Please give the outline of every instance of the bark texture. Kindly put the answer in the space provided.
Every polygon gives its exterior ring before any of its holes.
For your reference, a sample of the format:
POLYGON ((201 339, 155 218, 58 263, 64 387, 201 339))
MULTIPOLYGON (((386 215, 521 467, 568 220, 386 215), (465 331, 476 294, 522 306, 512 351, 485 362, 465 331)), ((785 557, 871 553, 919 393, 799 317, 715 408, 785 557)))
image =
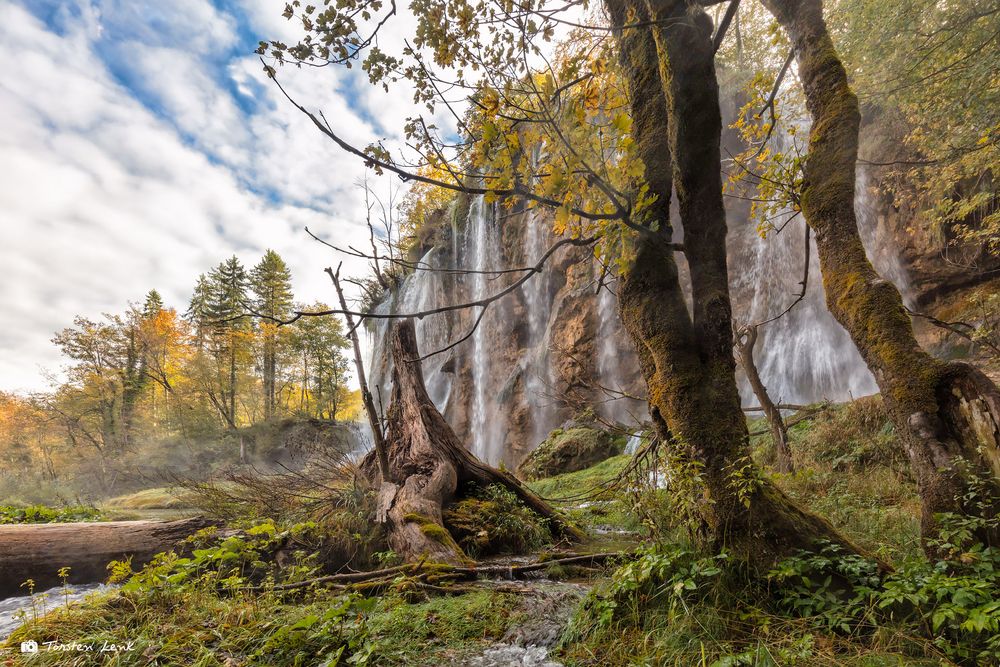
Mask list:
POLYGON ((736 334, 735 347, 738 359, 753 392, 768 422, 775 448, 775 466, 778 472, 787 473, 794 471, 786 424, 780 410, 771 399, 759 374, 754 359, 754 350, 758 337, 757 325, 749 325, 740 329, 736 334))
POLYGON ((382 477, 373 451, 362 463, 362 471, 378 488, 378 519, 387 524, 389 544, 393 550, 411 562, 426 558, 433 561, 456 564, 468 559, 443 525, 442 508, 462 489, 474 484, 483 487, 493 484, 504 485, 530 508, 548 520, 555 531, 568 539, 581 540, 585 536, 509 473, 492 468, 468 452, 427 394, 419 361, 420 357, 413 322, 407 319, 396 323, 390 336, 393 359, 393 386, 386 421, 385 437, 389 478, 382 477))
MULTIPOLYGON (((874 375, 905 448, 922 497, 922 531, 925 541, 938 533, 936 514, 946 512, 996 515, 996 505, 964 504, 971 470, 987 476, 995 487, 1000 471, 1000 391, 984 374, 967 364, 938 362, 918 345, 896 286, 878 275, 867 258, 858 230, 854 204, 860 114, 858 104, 823 20, 821 0, 763 0, 792 40, 812 125, 801 200, 803 215, 815 234, 828 309, 849 334, 874 375), (969 464, 957 464, 959 457, 969 464)), ((977 537, 991 544, 1000 544, 997 531, 982 531, 977 537)))
POLYGON ((604 0, 614 26, 646 25, 615 30, 622 65, 629 88, 633 117, 633 132, 648 183, 657 200, 636 243, 635 256, 623 279, 619 297, 622 319, 636 346, 648 387, 651 414, 661 437, 701 468, 705 496, 699 506, 707 536, 756 567, 765 568, 779 558, 826 539, 856 550, 824 520, 804 512, 760 474, 750 459, 747 429, 736 385, 725 241, 726 223, 722 197, 720 150, 721 123, 710 21, 700 7, 678 0, 604 0), (673 254, 669 210, 672 186, 677 195, 684 236, 683 250, 690 268, 693 309, 688 313, 673 254))
POLYGON ((106 567, 110 561, 131 557, 133 568, 138 569, 156 554, 174 548, 180 541, 199 530, 216 523, 205 519, 195 518, 168 522, 154 521, 129 521, 0 525, 0 597, 28 594, 21 584, 29 578, 35 580, 35 590, 39 591, 61 584, 57 571, 63 567, 71 567, 68 582, 75 584, 93 583, 105 580, 108 575, 106 567))

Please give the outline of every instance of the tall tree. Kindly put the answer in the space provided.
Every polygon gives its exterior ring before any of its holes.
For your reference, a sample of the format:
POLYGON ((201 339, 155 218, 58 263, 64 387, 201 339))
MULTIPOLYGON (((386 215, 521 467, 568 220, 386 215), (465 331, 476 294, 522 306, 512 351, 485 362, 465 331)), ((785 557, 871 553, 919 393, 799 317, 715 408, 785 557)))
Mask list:
POLYGON ((195 326, 194 339, 199 350, 203 348, 211 331, 211 323, 210 306, 213 296, 212 281, 203 273, 198 276, 186 313, 184 317, 195 326))
POLYGON ((220 361, 219 370, 229 375, 220 384, 222 388, 222 400, 219 406, 227 423, 234 429, 238 426, 237 409, 239 367, 246 350, 246 343, 250 322, 246 316, 248 312, 248 279, 245 269, 236 255, 220 263, 209 275, 210 285, 210 298, 207 305, 207 314, 213 328, 213 341, 215 358, 220 361))
POLYGON ((747 426, 741 410, 735 370, 725 237, 727 229, 722 194, 720 151, 721 119, 710 18, 698 7, 683 1, 606 0, 632 105, 633 131, 648 186, 655 197, 637 239, 635 255, 625 271, 619 295, 622 320, 635 344, 649 391, 650 410, 661 440, 677 450, 677 455, 701 471, 705 497, 698 512, 711 539, 759 565, 824 539, 854 548, 824 520, 802 511, 757 469, 750 456, 747 426), (670 208, 671 192, 676 191, 684 240, 682 251, 690 269, 692 310, 686 305, 675 260, 670 208))
MULTIPOLYGON (((999 510, 994 503, 973 493, 974 479, 985 475, 996 494, 1000 475, 1000 391, 981 371, 962 363, 942 364, 918 345, 896 285, 877 274, 868 259, 860 237, 854 205, 860 109, 824 21, 822 0, 763 0, 791 39, 812 124, 801 195, 802 213, 815 234, 828 308, 849 334, 874 375, 905 448, 922 497, 922 531, 925 539, 936 535, 939 514, 954 513, 990 518, 999 510)), ((1000 535, 984 528, 976 536, 990 544, 1000 544, 1000 535)))
MULTIPOLYGON (((349 345, 339 318, 303 318, 293 325, 293 344, 299 358, 300 390, 299 411, 319 418, 336 419, 340 401, 346 392, 348 361, 344 352, 349 345)), ((306 306, 299 306, 300 310, 318 312, 329 310, 329 305, 322 303, 316 303, 306 306)))
POLYGON ((268 249, 260 261, 252 270, 250 276, 250 286, 254 295, 254 311, 261 316, 258 324, 261 336, 264 413, 266 419, 273 417, 275 413, 276 383, 279 348, 282 339, 281 332, 274 320, 283 320, 289 316, 293 302, 293 296, 291 284, 291 273, 284 261, 275 251, 268 249))

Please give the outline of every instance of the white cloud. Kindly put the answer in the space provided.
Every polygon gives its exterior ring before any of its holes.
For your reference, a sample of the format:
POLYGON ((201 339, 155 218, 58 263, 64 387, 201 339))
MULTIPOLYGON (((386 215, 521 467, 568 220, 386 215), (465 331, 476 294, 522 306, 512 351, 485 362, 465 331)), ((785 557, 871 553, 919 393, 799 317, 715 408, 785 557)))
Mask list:
MULTIPOLYGON (((150 287, 160 289, 169 303, 183 309, 195 276, 234 252, 251 265, 268 246, 283 254, 294 272, 297 294, 303 301, 331 298, 323 268, 333 261, 327 251, 304 236, 302 226, 343 239, 367 236, 355 223, 358 203, 349 186, 364 171, 360 163, 323 144, 301 114, 276 100, 273 89, 259 87, 261 113, 247 117, 217 92, 208 78, 175 76, 163 68, 155 89, 165 109, 159 116, 142 105, 110 73, 93 47, 101 32, 84 12, 56 35, 21 6, 0 4, 0 36, 11 57, 0 85, 0 260, 5 269, 0 308, 5 320, 0 330, 0 385, 1 389, 41 388, 40 366, 55 368, 60 359, 48 340, 76 314, 98 317, 102 312, 121 310, 127 300, 138 300, 150 287), (253 189, 277 193, 282 199, 254 194, 253 189), (230 120, 238 126, 222 140, 230 120), (185 102, 184 95, 203 95, 185 102)), ((205 29, 196 39, 195 50, 211 50, 231 39, 232 21, 204 9, 206 3, 187 1, 146 5, 159 38, 140 32, 139 39, 168 50, 164 36, 204 21, 205 29), (173 12, 192 11, 178 23, 173 12)), ((319 96, 358 140, 371 135, 334 90, 319 96)), ((114 10, 126 13, 114 19, 119 23, 138 10, 124 2, 102 4, 101 22, 114 10)), ((150 49, 148 59, 137 58, 135 66, 152 75, 157 55, 177 55, 150 49)), ((304 82, 292 82, 304 94, 310 92, 304 82)), ((348 268, 360 273, 360 265, 347 263, 348 268)), ((251 67, 248 57, 236 69, 251 67)))

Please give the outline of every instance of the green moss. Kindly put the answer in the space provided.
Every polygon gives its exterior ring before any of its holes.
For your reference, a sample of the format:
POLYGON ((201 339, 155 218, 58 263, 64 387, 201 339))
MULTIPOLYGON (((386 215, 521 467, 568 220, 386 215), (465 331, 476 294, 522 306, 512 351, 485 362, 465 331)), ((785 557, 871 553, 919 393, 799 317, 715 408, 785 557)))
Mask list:
POLYGON ((533 479, 582 470, 610 457, 621 453, 623 446, 620 441, 615 440, 611 433, 601 429, 588 426, 575 426, 568 429, 555 429, 518 467, 519 474, 526 479, 533 479))
POLYGON ((420 526, 420 529, 423 534, 443 544, 448 544, 452 542, 451 536, 446 529, 439 525, 434 523, 425 523, 420 526))

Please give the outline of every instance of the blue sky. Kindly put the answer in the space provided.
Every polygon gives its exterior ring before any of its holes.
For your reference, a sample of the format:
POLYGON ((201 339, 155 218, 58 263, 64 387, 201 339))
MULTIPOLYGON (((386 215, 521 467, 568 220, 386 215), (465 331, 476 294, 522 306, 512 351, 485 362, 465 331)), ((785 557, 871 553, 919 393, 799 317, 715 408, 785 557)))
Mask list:
MULTIPOLYGON (((7 60, 0 82, 0 261, 5 281, 0 294, 0 391, 45 388, 44 370, 57 371, 60 361, 49 339, 78 313, 94 318, 105 312, 117 312, 152 288, 160 289, 168 304, 183 310, 196 276, 235 252, 249 266, 269 247, 283 255, 293 271, 297 296, 305 302, 332 298, 323 268, 338 260, 304 235, 303 226, 343 242, 365 238, 359 181, 365 174, 361 163, 325 141, 267 80, 253 51, 260 39, 294 39, 297 29, 282 17, 281 0, 0 0, 0 38, 7 60)), ((372 89, 353 71, 285 67, 280 72, 284 85, 297 99, 325 112, 343 136, 359 146, 384 137, 391 146, 411 109, 409 91, 372 89)), ((347 262, 348 271, 360 272, 363 267, 347 262)), ((391 184, 383 179, 375 185, 385 191, 391 184)))

